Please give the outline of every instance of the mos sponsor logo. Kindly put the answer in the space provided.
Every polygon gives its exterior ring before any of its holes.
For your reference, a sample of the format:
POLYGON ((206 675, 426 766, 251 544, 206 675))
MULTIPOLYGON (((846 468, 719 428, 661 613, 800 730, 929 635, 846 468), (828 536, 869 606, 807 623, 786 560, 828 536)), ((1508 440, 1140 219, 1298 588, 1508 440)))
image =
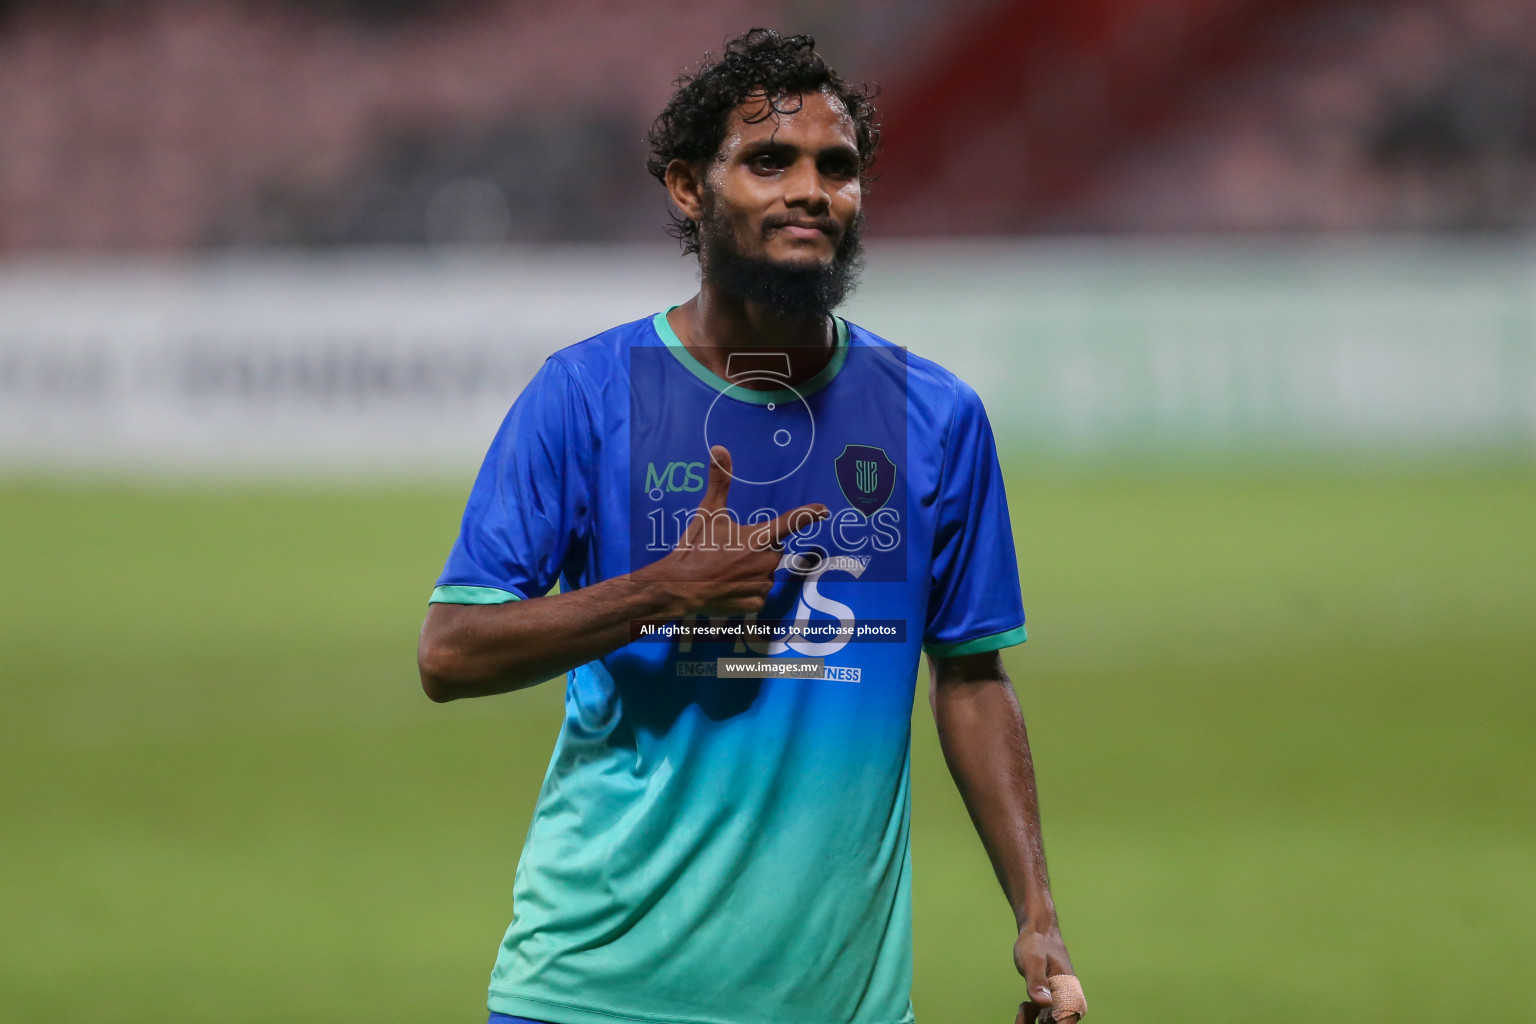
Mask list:
POLYGON ((666 493, 697 493, 704 488, 704 462, 672 461, 659 469, 655 462, 648 462, 644 486, 645 492, 652 501, 660 501, 666 493))

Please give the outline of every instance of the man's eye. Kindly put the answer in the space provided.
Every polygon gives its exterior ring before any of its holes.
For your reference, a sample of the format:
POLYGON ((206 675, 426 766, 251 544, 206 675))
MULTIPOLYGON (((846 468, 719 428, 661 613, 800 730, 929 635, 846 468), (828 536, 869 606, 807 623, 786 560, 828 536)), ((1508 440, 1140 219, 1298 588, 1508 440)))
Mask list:
POLYGON ((782 166, 780 161, 777 157, 770 154, 763 154, 752 159, 751 164, 754 170, 767 171, 771 171, 779 169, 782 166))

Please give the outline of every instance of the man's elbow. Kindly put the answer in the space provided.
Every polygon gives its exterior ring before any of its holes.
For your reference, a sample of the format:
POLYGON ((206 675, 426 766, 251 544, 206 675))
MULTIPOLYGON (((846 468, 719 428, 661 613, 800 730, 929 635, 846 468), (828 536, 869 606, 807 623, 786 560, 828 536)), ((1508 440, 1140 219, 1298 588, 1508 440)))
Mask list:
POLYGON ((467 695, 462 661, 452 650, 439 643, 433 643, 423 638, 418 647, 418 670, 423 691, 428 698, 436 703, 445 703, 467 695))

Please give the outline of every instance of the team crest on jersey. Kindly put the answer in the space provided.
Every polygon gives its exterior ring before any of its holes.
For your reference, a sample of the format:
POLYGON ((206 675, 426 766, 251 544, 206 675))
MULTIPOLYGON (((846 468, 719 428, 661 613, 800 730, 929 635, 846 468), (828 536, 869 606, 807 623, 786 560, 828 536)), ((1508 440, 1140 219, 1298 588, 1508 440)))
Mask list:
POLYGON ((839 486, 850 505, 868 517, 887 503, 894 489, 896 474, 895 464, 882 448, 866 445, 848 444, 836 459, 834 465, 839 486))

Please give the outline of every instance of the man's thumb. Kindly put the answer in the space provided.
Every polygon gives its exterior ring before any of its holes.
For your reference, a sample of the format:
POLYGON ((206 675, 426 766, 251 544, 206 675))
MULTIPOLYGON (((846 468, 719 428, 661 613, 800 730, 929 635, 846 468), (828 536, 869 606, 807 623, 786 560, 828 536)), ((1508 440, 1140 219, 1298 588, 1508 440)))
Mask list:
POLYGON ((732 465, 730 453, 724 446, 715 445, 710 448, 710 464, 707 488, 699 506, 703 510, 716 511, 726 509, 732 465))
POLYGON ((1050 1006, 1052 999, 1051 992, 1047 980, 1047 964, 1044 956, 1036 952, 1032 952, 1024 957, 1023 970, 1030 1000, 1038 1006, 1050 1006))

